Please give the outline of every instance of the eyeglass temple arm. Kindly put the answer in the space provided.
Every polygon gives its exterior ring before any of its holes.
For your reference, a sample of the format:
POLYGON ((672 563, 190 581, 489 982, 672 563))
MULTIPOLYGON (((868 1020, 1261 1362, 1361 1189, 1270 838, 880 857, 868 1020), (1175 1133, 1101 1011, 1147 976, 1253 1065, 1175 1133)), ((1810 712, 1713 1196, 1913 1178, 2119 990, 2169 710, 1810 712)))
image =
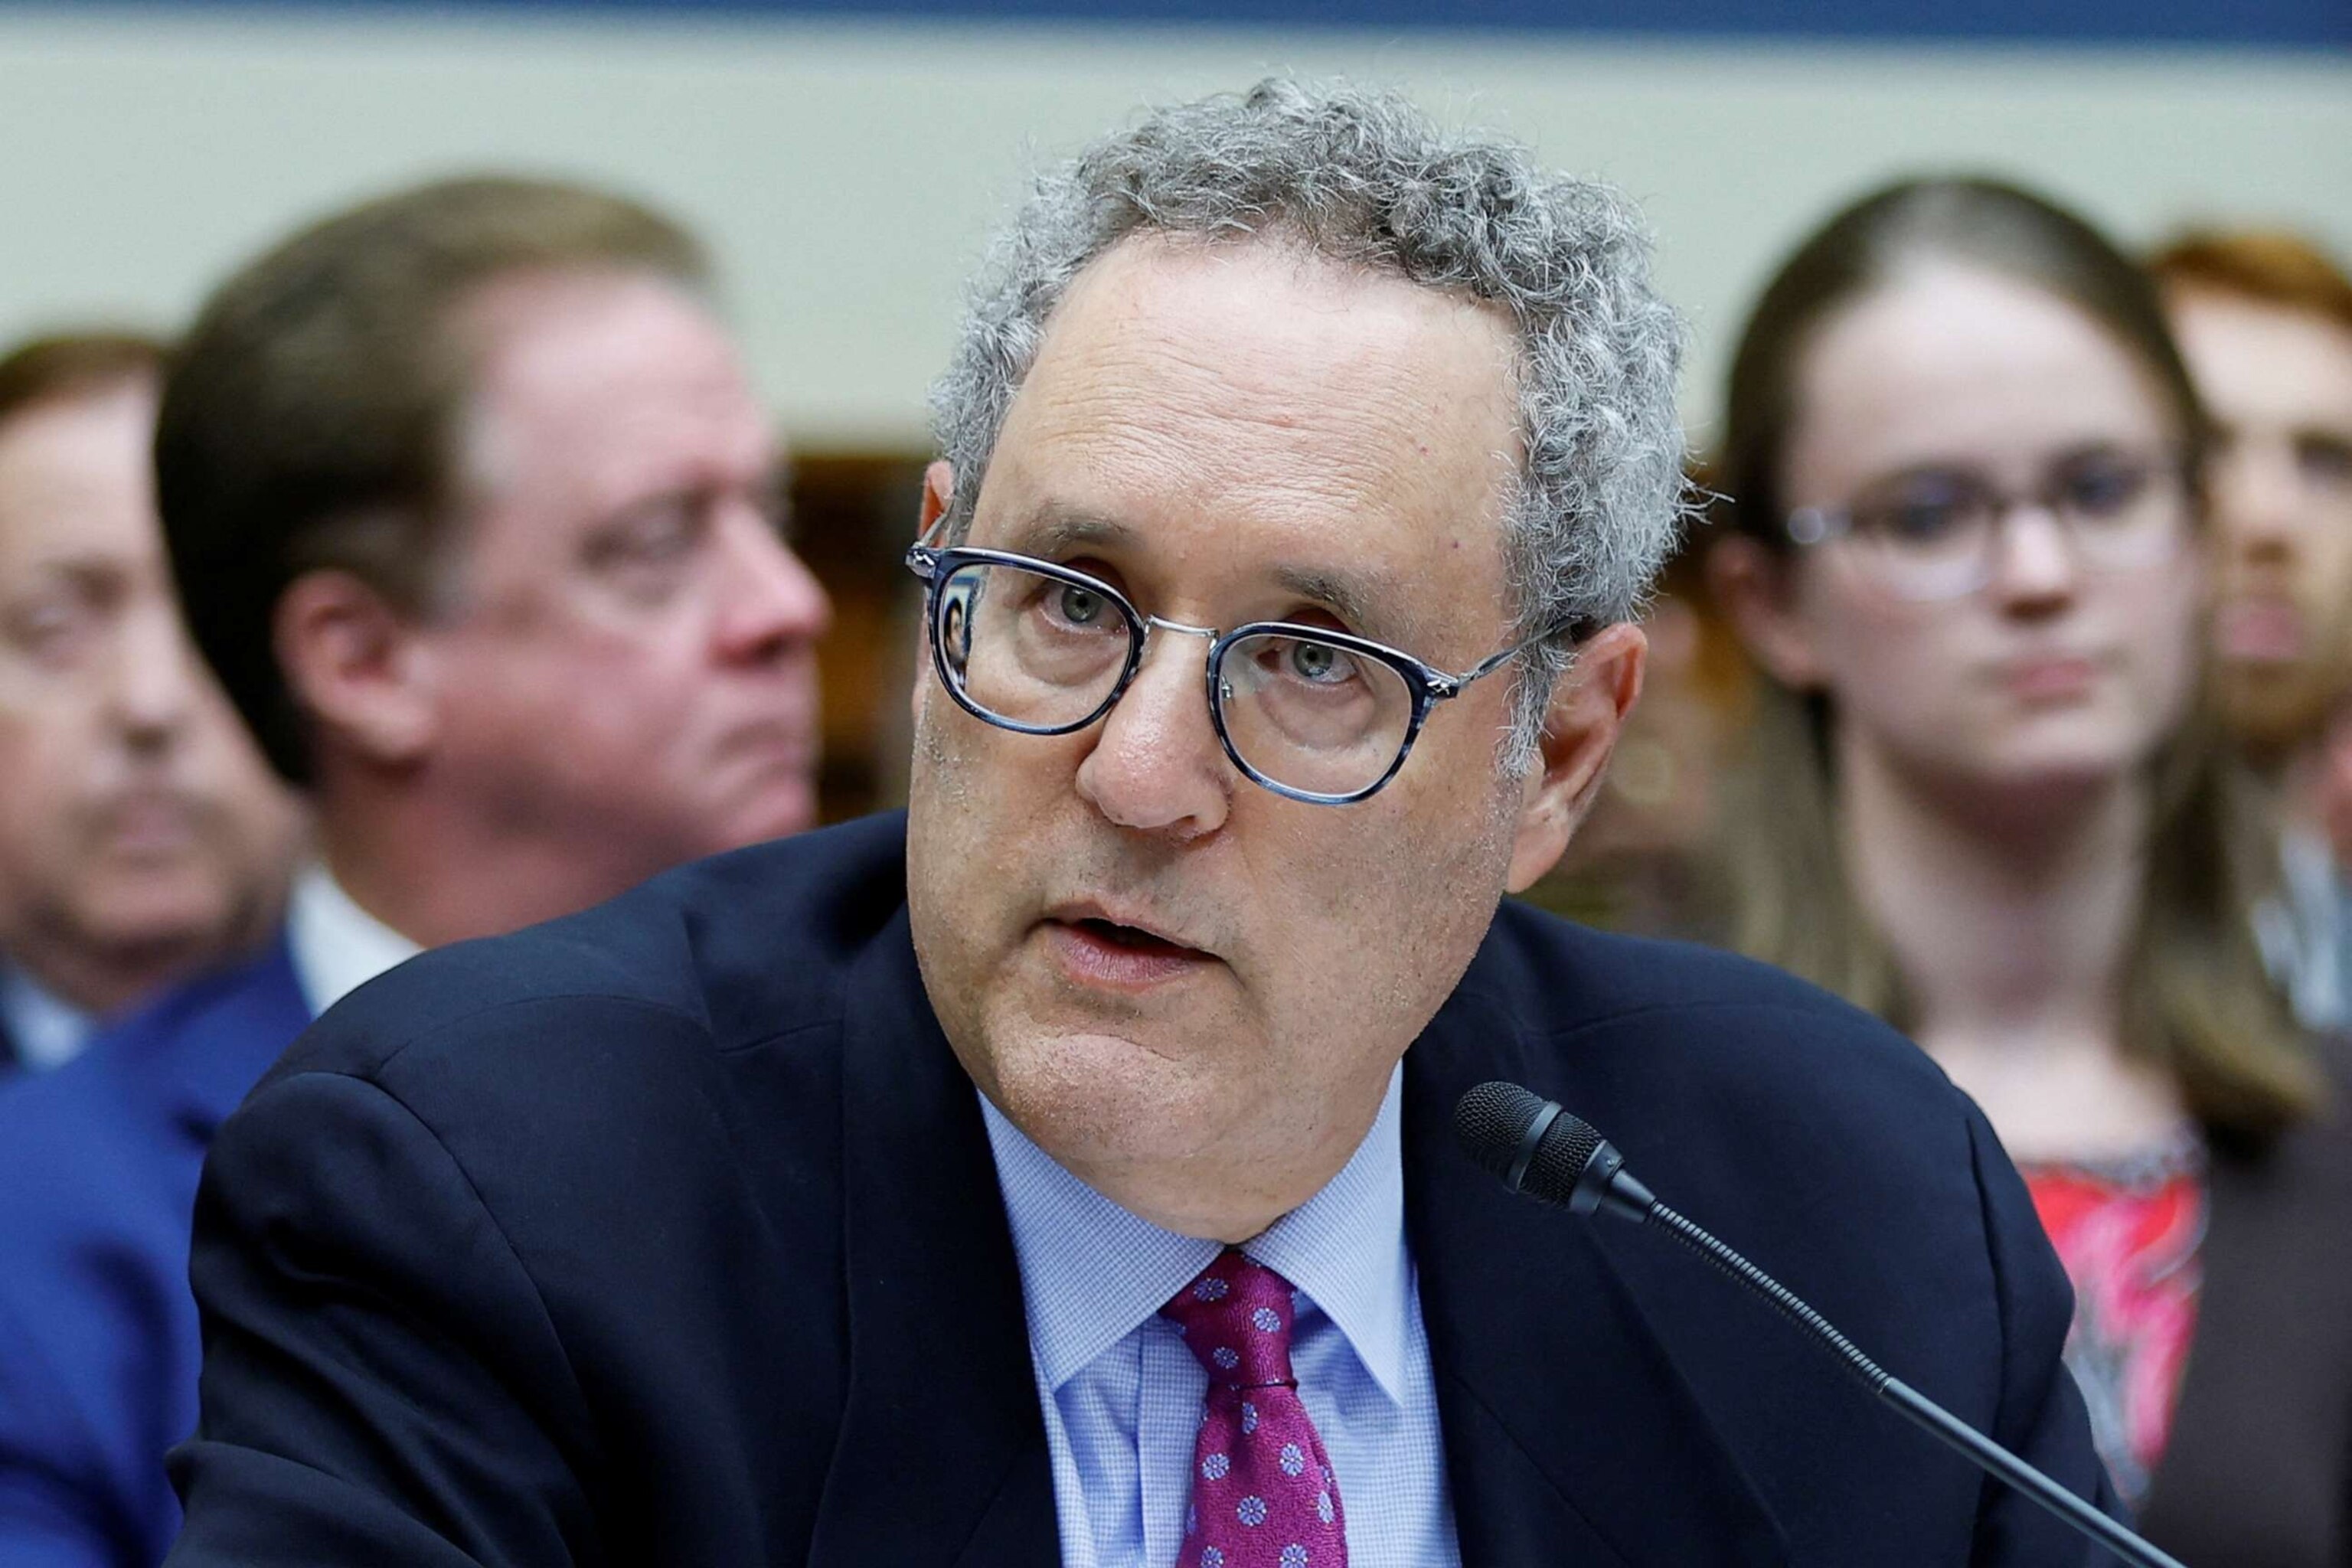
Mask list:
POLYGON ((904 563, 919 578, 927 583, 931 581, 936 571, 938 549, 934 542, 950 520, 950 510, 943 509, 908 549, 904 558, 904 563))
POLYGON ((1442 700, 1458 696, 1463 689, 1501 668, 1522 652, 1565 635, 1572 646, 1588 638, 1596 628, 1589 620, 1561 621, 1539 633, 1496 652, 1466 672, 1453 675, 1441 672, 1432 683, 1432 698, 1442 700))

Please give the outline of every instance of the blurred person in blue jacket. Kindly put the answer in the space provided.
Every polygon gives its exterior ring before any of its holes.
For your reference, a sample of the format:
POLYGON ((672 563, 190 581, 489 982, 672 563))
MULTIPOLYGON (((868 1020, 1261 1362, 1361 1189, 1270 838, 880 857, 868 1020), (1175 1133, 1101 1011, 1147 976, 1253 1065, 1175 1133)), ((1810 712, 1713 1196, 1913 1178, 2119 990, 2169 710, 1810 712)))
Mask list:
POLYGON ((515 928, 592 904, 677 861, 804 828, 814 818, 818 697, 813 649, 831 614, 825 595, 782 537, 782 453, 716 306, 705 254, 677 225, 633 202, 563 184, 478 178, 413 189, 342 212, 289 239, 236 273, 206 304, 171 367, 157 423, 156 489, 190 630, 271 763, 314 803, 318 857, 297 875, 281 932, 257 961, 183 989, 100 1037, 73 1066, 0 1096, 0 1560, 16 1568, 157 1563, 180 1516, 161 1458, 194 1424, 199 1329, 186 1281, 189 1211, 211 1132, 311 1016, 418 949, 515 928))
POLYGON ((193 647, 178 616, 154 506, 150 456, 164 352, 156 341, 115 331, 42 336, 0 354, 0 1075, 58 1067, 79 1052, 96 1027, 194 973, 260 946, 278 920, 299 837, 299 809, 271 773, 193 647))
POLYGON ((2307 1026, 2335 1031, 2352 1021, 2352 279, 2313 242, 2283 230, 2202 231, 2183 235, 2151 259, 2175 332, 2210 415, 2214 446, 2209 485, 2220 550, 2212 646, 2223 714, 2243 755, 2270 786, 2280 843, 2278 888, 2256 914, 2264 952, 2307 1026))

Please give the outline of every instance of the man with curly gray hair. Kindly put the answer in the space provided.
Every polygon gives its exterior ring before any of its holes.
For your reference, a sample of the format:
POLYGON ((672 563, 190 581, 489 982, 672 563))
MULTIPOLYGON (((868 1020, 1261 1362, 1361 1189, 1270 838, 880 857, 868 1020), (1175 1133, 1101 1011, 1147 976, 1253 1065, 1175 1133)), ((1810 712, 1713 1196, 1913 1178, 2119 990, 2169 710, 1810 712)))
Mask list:
POLYGON ((194 1279, 209 1321, 203 1425, 176 1459, 190 1521, 174 1563, 645 1562, 1328 1568, 1568 1563, 2080 1563, 2055 1529, 1925 1443, 1906 1444, 1791 1341, 1675 1260, 1528 1209, 1450 1147, 1451 1108, 1483 1079, 1528 1079, 1614 1130, 1651 1179, 1780 1268, 1912 1381, 2074 1487, 2100 1485, 2079 1400, 2058 1359, 2069 1300, 2022 1188, 1975 1112, 1906 1042, 1824 994, 1740 960, 1589 933, 1502 900, 1549 868, 1586 808, 1642 678, 1637 608, 1680 508, 1673 315, 1651 293, 1640 227, 1624 202, 1487 137, 1447 135, 1394 97, 1282 82, 1153 113, 1045 180, 991 258, 938 404, 940 440, 908 562, 925 591, 909 811, 701 864, 558 926, 427 956, 331 1013, 220 1132, 199 1205, 194 1279))

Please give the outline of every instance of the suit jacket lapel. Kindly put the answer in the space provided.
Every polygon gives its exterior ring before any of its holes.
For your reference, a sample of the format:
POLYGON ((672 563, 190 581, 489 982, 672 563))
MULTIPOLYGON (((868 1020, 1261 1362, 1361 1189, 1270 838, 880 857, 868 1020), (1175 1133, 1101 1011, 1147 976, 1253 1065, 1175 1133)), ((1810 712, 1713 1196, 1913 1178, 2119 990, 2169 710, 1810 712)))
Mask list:
POLYGON ((1722 1440, 1587 1223, 1514 1195, 1452 1147, 1451 1109, 1462 1091, 1490 1078, 1523 1076, 1526 1050, 1505 1010, 1459 992, 1406 1058, 1403 1137, 1407 1215, 1438 1395, 1464 1568, 1494 1568, 1538 1562, 1647 1565, 1786 1564, 1790 1549, 1737 1458, 1722 1440))
POLYGON ((1050 1470, 1017 1265, 973 1086, 953 1057, 925 997, 902 910, 853 967, 843 1043, 843 1164, 849 1377, 840 1437, 827 1478, 810 1556, 812 1564, 967 1565, 1052 1563, 1059 1557, 1050 1470))

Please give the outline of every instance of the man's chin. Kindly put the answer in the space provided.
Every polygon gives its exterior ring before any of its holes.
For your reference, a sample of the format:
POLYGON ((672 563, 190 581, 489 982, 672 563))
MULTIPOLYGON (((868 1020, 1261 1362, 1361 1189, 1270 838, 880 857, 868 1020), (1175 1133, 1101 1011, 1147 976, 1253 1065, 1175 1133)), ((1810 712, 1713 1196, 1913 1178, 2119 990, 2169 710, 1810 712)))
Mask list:
POLYGON ((2221 666, 2216 684, 2222 726, 2238 743, 2261 752, 2291 750, 2318 737, 2333 707, 2328 695, 2302 666, 2232 661, 2221 666))
POLYGON ((107 951, 135 952, 200 944, 226 939, 236 913, 227 891, 215 879, 187 878, 119 879, 110 885, 86 889, 76 901, 74 923, 91 945, 107 951))
POLYGON ((1142 1041, 1125 1033, 1097 1029, 1049 1027, 1033 1032, 1023 1045, 996 1054, 987 1089, 1000 1109, 1045 1150, 1070 1164, 1105 1159, 1181 1159, 1205 1146, 1220 1119, 1221 1078, 1175 1041, 1142 1041))

